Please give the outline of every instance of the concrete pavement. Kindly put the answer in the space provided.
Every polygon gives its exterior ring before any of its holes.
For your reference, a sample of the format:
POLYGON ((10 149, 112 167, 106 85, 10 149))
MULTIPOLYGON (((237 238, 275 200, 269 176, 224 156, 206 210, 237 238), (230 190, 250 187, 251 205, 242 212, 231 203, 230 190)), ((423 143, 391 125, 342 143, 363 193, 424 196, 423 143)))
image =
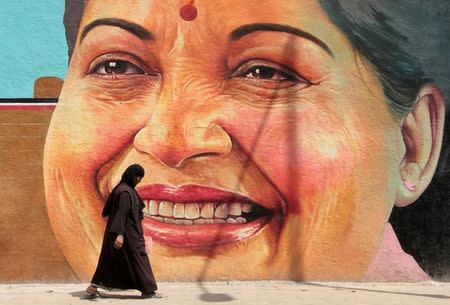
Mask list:
POLYGON ((279 305, 296 304, 343 304, 347 305, 354 304, 393 304, 410 305, 423 304, 427 305, 440 304, 450 305, 450 283, 426 282, 412 284, 408 283, 340 283, 320 282, 298 283, 283 281, 234 281, 230 282, 186 283, 173 282, 159 283, 160 291, 165 297, 161 299, 153 299, 141 300, 138 291, 103 292, 103 297, 90 300, 85 297, 84 290, 88 284, 0 284, 0 305, 37 305, 46 304, 64 305, 121 304, 166 304, 187 305, 213 303, 232 305, 237 304, 254 305, 275 304, 279 305))

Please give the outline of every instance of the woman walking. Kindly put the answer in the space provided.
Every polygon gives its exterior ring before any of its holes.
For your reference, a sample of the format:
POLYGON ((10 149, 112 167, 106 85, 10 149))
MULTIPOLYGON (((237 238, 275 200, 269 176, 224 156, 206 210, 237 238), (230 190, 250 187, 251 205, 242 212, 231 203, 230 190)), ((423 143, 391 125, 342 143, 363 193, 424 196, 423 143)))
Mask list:
POLYGON ((139 195, 134 188, 141 180, 145 173, 143 167, 138 164, 133 164, 127 168, 123 174, 120 182, 114 188, 109 195, 102 213, 103 217, 109 216, 104 235, 102 247, 97 267, 90 286, 85 291, 92 297, 101 296, 96 287, 100 287, 109 290, 114 288, 119 289, 136 289, 140 291, 143 298, 159 298, 162 296, 156 293, 157 287, 156 283, 145 248, 145 242, 141 222, 143 218, 142 211, 144 204, 139 195))

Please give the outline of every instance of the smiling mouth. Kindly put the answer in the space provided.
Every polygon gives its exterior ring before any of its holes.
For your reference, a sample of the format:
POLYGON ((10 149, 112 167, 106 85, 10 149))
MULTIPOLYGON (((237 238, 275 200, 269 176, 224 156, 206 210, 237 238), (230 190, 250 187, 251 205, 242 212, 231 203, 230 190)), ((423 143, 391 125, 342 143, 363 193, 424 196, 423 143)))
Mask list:
POLYGON ((171 223, 178 225, 191 225, 195 224, 199 225, 208 224, 245 224, 262 217, 270 215, 270 211, 257 204, 236 202, 228 203, 206 202, 208 203, 175 203, 167 201, 148 200, 144 200, 146 207, 142 210, 145 216, 160 222, 171 223))
POLYGON ((154 239, 159 243, 177 247, 194 247, 207 248, 212 246, 234 242, 249 238, 255 235, 268 224, 274 213, 270 210, 244 196, 232 192, 194 185, 184 186, 175 189, 162 185, 153 185, 136 189, 145 202, 143 226, 145 235, 154 239))

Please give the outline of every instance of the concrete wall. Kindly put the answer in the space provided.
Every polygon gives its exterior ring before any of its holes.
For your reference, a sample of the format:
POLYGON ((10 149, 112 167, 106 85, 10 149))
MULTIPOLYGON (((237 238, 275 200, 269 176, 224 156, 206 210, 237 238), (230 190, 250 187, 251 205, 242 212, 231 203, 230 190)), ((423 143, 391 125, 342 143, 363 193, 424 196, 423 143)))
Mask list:
MULTIPOLYGON (((449 5, 445 1, 363 2, 358 1, 318 3, 311 1, 193 1, 131 1, 113 5, 105 1, 66 1, 65 27, 71 61, 64 81, 44 74, 34 83, 34 98, 5 96, 0 102, 1 149, 0 282, 89 281, 97 263, 105 222, 100 214, 107 196, 129 164, 140 163, 147 172, 138 190, 146 205, 144 225, 148 251, 157 280, 289 279, 294 280, 386 281, 449 280, 450 270, 450 206, 448 182, 450 178, 448 124, 444 125, 445 105, 450 86, 449 39, 449 5), (419 66, 432 81, 419 83, 419 66), (391 88, 398 98, 389 99, 391 88)), ((10 71, 1 75, 5 79, 14 77, 10 71)))

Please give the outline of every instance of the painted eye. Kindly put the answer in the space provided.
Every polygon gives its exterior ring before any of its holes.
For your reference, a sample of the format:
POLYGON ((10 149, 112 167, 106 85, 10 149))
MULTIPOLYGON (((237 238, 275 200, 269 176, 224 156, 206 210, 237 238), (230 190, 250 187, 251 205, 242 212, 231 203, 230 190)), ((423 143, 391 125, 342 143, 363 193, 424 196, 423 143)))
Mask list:
POLYGON ((281 71, 275 68, 264 66, 257 66, 248 70, 245 75, 246 78, 252 78, 268 80, 272 80, 276 81, 292 79, 288 74, 281 71))
POLYGON ((290 87, 299 86, 305 87, 310 85, 311 83, 292 70, 287 67, 271 62, 260 60, 250 60, 239 67, 233 74, 233 76, 237 77, 244 81, 248 84, 256 87, 274 90, 279 89, 285 89, 290 87))
POLYGON ((146 74, 142 69, 131 63, 127 61, 121 60, 111 60, 100 63, 90 72, 93 73, 103 75, 125 75, 142 74, 146 74))

